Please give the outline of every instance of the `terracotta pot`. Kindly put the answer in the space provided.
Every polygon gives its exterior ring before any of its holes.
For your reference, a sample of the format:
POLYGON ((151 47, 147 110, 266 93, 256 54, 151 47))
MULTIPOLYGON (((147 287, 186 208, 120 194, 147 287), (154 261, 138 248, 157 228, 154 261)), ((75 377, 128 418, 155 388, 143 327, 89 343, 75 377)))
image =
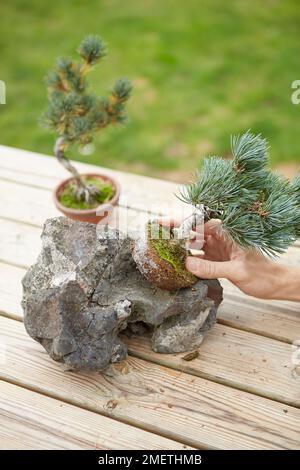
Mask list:
POLYGON ((83 174, 81 176, 94 178, 98 178, 107 182, 113 185, 115 189, 115 194, 111 200, 93 209, 75 209, 66 207, 60 203, 60 196, 65 187, 71 182, 75 179, 72 177, 67 179, 61 182, 55 189, 53 193, 53 197, 54 203, 57 209, 70 219, 97 224, 101 221, 106 222, 109 218, 112 212, 114 205, 115 207, 118 203, 120 195, 120 187, 118 182, 113 178, 109 176, 100 174, 89 173, 83 174))

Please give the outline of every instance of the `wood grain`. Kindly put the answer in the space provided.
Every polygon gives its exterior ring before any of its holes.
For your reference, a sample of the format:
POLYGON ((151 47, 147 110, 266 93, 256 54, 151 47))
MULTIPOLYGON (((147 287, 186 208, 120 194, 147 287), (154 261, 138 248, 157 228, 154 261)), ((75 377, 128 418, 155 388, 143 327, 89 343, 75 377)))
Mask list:
MULTIPOLYGON (((116 366, 107 375, 64 373, 25 332, 21 323, 0 316, 1 379, 34 390, 29 391, 4 382, 0 383, 15 390, 9 394, 7 388, 3 389, 1 423, 7 424, 8 433, 0 434, 13 447, 28 426, 28 439, 22 443, 29 446, 37 445, 38 436, 57 447, 103 445, 103 441, 95 441, 85 429, 97 429, 98 420, 109 420, 104 430, 112 429, 121 448, 128 445, 121 426, 127 426, 129 435, 134 440, 145 429, 140 445, 167 445, 156 434, 200 448, 292 449, 299 448, 299 410, 285 403, 299 406, 298 384, 291 380, 289 368, 290 345, 272 339, 290 342, 300 337, 299 306, 291 303, 258 301, 243 295, 224 280, 225 300, 220 309, 220 324, 211 331, 201 347, 199 357, 191 362, 182 361, 181 356, 157 355, 151 351, 146 339, 131 338, 129 345, 133 357, 127 362, 116 366), (63 432, 63 439, 54 432, 60 424, 58 407, 64 406, 68 417, 63 432), (39 411, 44 399, 43 410, 49 404, 43 420, 39 411), (273 400, 247 393, 243 389, 273 400), (246 331, 259 333, 268 339, 246 331), (80 426, 73 423, 76 416, 80 426), (46 436, 55 435, 54 441, 46 436), (13 407, 13 401, 21 405, 13 407)), ((22 314, 19 304, 21 294, 20 281, 28 265, 34 262, 39 251, 41 227, 46 218, 58 215, 51 201, 51 190, 60 180, 68 175, 53 158, 0 146, 0 313, 19 320, 22 314)), ((179 186, 169 182, 90 166, 76 162, 79 171, 102 171, 116 177, 123 187, 120 212, 122 218, 129 205, 130 225, 135 227, 140 216, 142 225, 148 217, 147 211, 169 213, 171 209, 178 211, 183 207, 174 196, 179 186)), ((283 260, 291 264, 300 264, 299 245, 291 248, 283 260)), ((103 432, 104 443, 114 449, 113 440, 103 432)))
MULTIPOLYGON (((148 210, 150 206, 157 212, 164 210, 167 214, 171 209, 177 210, 181 207, 186 207, 186 205, 178 200, 174 194, 178 194, 179 184, 174 183, 164 180, 117 171, 102 167, 78 162, 73 162, 80 173, 91 172, 100 172, 115 177, 120 183, 122 188, 121 203, 129 206, 138 210, 148 210)), ((69 173, 52 157, 0 145, 0 177, 8 181, 28 184, 35 187, 40 188, 54 189, 60 180, 69 177, 69 173)))
MULTIPOLYGON (((38 188, 0 180, 0 217, 4 219, 24 225, 32 226, 41 229, 46 219, 63 215, 54 207, 51 192, 38 188)), ((146 221, 149 220, 150 214, 146 212, 120 206, 115 208, 110 221, 110 225, 114 226, 118 223, 117 227, 124 231, 129 230, 138 230, 143 231, 146 221)))
POLYGON ((0 261, 4 264, 11 264, 26 269, 35 262, 41 249, 41 242, 40 237, 42 229, 25 224, 19 223, 15 221, 0 219, 0 261))
POLYGON ((0 380, 0 450, 7 450, 116 450, 120 449, 135 450, 159 449, 164 450, 184 449, 191 448, 182 444, 128 425, 109 418, 34 392, 0 380))
POLYGON ((226 280, 221 278, 221 283, 224 289, 224 299, 218 310, 218 321, 223 324, 272 338, 291 343, 296 339, 300 339, 300 304, 296 302, 257 299, 244 294, 226 280))
POLYGON ((0 316, 1 341, 6 351, 6 356, 1 367, 0 375, 2 379, 101 414, 187 444, 197 448, 232 449, 297 449, 300 444, 300 410, 203 379, 135 358, 131 358, 125 363, 119 364, 107 374, 63 372, 58 365, 52 361, 39 345, 29 338, 25 332, 22 323, 0 316))
POLYGON ((293 378, 291 371, 292 366, 291 361, 292 349, 290 345, 271 339, 263 337, 221 325, 216 325, 207 335, 199 349, 199 356, 191 361, 183 361, 184 354, 160 354, 152 352, 149 338, 136 336, 125 340, 131 354, 140 358, 211 380, 295 406, 300 407, 300 381, 293 378))
POLYGON ((22 309, 20 304, 22 296, 22 288, 21 281, 26 272, 25 269, 20 268, 13 266, 8 265, 0 262, 0 310, 1 314, 10 316, 12 318, 18 319, 22 318, 23 314, 22 309))

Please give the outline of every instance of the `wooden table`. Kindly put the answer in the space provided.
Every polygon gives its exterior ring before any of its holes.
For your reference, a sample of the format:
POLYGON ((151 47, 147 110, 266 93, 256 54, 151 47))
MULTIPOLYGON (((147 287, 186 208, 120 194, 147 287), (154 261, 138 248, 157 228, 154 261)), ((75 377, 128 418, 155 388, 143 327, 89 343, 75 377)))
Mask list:
MULTIPOLYGON (((1 146, 0 151, 0 391, 0 447, 4 449, 171 449, 294 449, 300 447, 300 381, 292 377, 291 368, 292 342, 300 338, 300 305, 295 303, 256 300, 244 295, 224 281, 224 301, 219 310, 218 322, 201 345, 199 357, 189 362, 183 361, 182 354, 164 355, 152 352, 145 338, 128 339, 129 357, 127 362, 115 366, 112 374, 64 372, 59 365, 51 360, 41 346, 27 335, 22 324, 21 292, 21 280, 28 266, 34 262, 40 250, 40 234, 45 219, 59 215, 52 204, 51 190, 66 174, 54 158, 1 146)), ((121 212, 128 203, 133 223, 138 219, 146 220, 148 215, 140 203, 146 200, 160 208, 165 203, 176 205, 177 184, 130 174, 101 169, 119 180, 123 190, 120 206, 121 212)), ((300 247, 294 246, 288 252, 284 260, 294 263, 300 263, 300 247)), ((99 167, 77 164, 80 171, 98 171, 99 167)))

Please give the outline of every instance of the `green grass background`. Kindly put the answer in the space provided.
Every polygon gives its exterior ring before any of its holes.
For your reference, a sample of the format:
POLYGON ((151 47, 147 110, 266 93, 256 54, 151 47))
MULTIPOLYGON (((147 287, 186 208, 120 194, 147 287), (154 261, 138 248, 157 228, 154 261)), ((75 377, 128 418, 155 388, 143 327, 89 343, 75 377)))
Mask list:
POLYGON ((95 153, 86 157, 73 150, 71 154, 72 158, 124 170, 175 178, 182 172, 192 171, 205 154, 229 155, 229 135, 251 128, 254 132, 261 132, 270 140, 272 163, 300 162, 300 138, 299 125, 300 107, 291 104, 291 82, 300 78, 300 8, 298 0, 113 0, 50 0, 11 0, 0 3, 0 78, 7 84, 7 104, 0 107, 0 143, 8 145, 50 154, 53 146, 54 136, 38 126, 38 119, 46 105, 46 94, 43 78, 57 56, 74 54, 82 38, 89 33, 100 34, 109 44, 109 57, 91 75, 91 88, 101 95, 107 92, 117 77, 126 76, 134 82, 134 93, 128 108, 130 121, 126 128, 105 129, 97 138, 95 153))

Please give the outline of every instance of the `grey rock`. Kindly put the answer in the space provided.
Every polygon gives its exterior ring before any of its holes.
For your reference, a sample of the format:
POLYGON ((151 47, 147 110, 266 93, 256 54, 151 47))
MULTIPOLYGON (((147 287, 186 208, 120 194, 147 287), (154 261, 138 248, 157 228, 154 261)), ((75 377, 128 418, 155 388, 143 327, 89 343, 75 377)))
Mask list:
POLYGON ((150 284, 142 275, 137 268, 131 254, 131 241, 116 230, 105 226, 82 223, 61 217, 47 220, 42 235, 42 250, 35 265, 30 268, 23 279, 23 305, 25 327, 30 336, 41 343, 51 357, 64 365, 66 369, 104 370, 110 363, 122 360, 126 357, 125 335, 119 336, 121 332, 136 334, 152 334, 152 346, 155 351, 164 353, 181 352, 196 348, 200 345, 206 331, 212 327, 216 320, 217 308, 222 299, 222 289, 218 281, 199 281, 192 288, 175 291, 162 290, 150 284))

